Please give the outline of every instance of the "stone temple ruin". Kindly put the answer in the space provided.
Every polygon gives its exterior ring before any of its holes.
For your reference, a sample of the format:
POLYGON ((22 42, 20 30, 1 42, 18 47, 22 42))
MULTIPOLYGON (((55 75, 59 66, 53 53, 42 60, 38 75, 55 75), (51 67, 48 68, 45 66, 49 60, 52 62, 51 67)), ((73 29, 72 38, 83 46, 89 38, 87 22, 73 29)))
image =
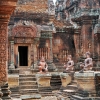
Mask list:
POLYGON ((99 38, 100 28, 100 0, 57 0, 54 6, 53 0, 5 0, 1 0, 0 3, 0 96, 1 100, 100 100, 100 42, 99 38), (80 62, 83 62, 85 58, 84 55, 88 50, 91 54, 91 58, 93 59, 93 71, 84 71, 84 73, 80 73, 80 62), (64 63, 67 63, 67 59, 68 55, 72 55, 72 59, 74 60, 74 71, 69 72, 65 73, 64 63), (48 73, 39 73, 38 65, 41 57, 44 57, 48 65, 48 73))

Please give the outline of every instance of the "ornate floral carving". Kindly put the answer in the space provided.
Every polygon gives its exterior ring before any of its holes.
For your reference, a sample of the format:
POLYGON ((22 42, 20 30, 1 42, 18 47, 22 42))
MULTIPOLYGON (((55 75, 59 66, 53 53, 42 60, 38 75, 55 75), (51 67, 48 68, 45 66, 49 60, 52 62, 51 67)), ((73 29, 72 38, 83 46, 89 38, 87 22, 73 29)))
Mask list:
POLYGON ((29 38, 15 38, 14 42, 17 43, 33 43, 33 39, 29 38))
POLYGON ((36 37, 37 35, 37 28, 34 26, 30 26, 22 25, 18 25, 20 26, 15 26, 12 30, 12 35, 10 36, 17 37, 36 37))
POLYGON ((6 82, 7 82, 7 69, 6 71, 7 65, 7 23, 0 23, 0 83, 2 84, 6 82))

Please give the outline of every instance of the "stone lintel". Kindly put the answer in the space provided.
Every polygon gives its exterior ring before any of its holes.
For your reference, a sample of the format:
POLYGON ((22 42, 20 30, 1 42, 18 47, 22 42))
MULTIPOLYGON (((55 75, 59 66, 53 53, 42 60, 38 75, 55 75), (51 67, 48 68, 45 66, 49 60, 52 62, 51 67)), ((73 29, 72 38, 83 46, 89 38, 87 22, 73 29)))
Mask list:
POLYGON ((79 24, 79 23, 82 24, 92 24, 93 23, 93 19, 98 19, 98 17, 96 16, 85 15, 75 18, 70 19, 74 22, 75 22, 79 24))
POLYGON ((74 29, 74 34, 80 34, 81 32, 81 27, 74 29))

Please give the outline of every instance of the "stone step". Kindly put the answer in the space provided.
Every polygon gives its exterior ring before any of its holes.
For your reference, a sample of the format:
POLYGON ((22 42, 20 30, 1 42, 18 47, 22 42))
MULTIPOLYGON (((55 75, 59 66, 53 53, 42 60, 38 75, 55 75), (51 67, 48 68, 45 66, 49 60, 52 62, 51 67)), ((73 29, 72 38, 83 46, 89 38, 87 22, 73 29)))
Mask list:
POLYGON ((76 95, 72 95, 70 98, 70 100, 92 100, 94 99, 90 99, 87 97, 81 97, 76 95))
POLYGON ((9 96, 16 98, 20 98, 20 94, 15 93, 17 94, 12 94, 9 96))
POLYGON ((50 89, 39 89, 39 92, 43 92, 41 91, 48 92, 52 92, 52 90, 50 89))
POLYGON ((51 86, 56 86, 57 84, 57 86, 62 84, 59 82, 60 83, 56 82, 55 83, 51 83, 51 86))
POLYGON ((23 85, 18 87, 20 87, 20 89, 37 89, 39 87, 36 85, 23 85))
POLYGON ((10 88, 11 93, 11 97, 14 97, 19 98, 20 97, 19 88, 20 87, 13 87, 15 88, 10 88))
POLYGON ((25 95, 27 94, 30 95, 28 94, 38 93, 38 87, 36 79, 34 72, 34 70, 28 69, 22 69, 20 70, 19 79, 19 83, 20 93, 21 95, 25 95))
POLYGON ((11 91, 11 94, 19 94, 19 91, 11 91))
POLYGON ((60 78, 56 77, 55 77, 51 80, 62 80, 60 78))
POLYGON ((50 83, 56 83, 54 84, 58 83, 61 83, 61 80, 56 80, 58 79, 54 80, 51 80, 50 83))
POLYGON ((23 94, 34 93, 38 93, 38 89, 20 89, 20 93, 23 94))
POLYGON ((53 96, 55 95, 51 92, 38 92, 42 95, 40 96, 53 96))
POLYGON ((8 72, 10 74, 19 74, 19 69, 9 69, 8 72))
POLYGON ((54 90, 59 90, 61 86, 62 83, 61 82, 60 75, 52 74, 51 81, 50 80, 51 89, 54 90))
POLYGON ((37 81, 23 81, 25 82, 22 81, 18 83, 20 84, 18 85, 30 85, 28 84, 33 85, 37 85, 37 81))
POLYGON ((39 71, 38 67, 37 69, 33 69, 33 72, 39 72, 39 71))
POLYGON ((19 81, 36 81, 36 78, 30 77, 19 77, 19 81))
POLYGON ((57 87, 52 87, 50 88, 54 91, 55 90, 60 90, 61 87, 59 86, 55 86, 57 87))
POLYGON ((65 88, 70 89, 77 90, 78 89, 77 85, 67 85, 67 87, 65 88))
POLYGON ((21 95, 21 100, 34 100, 35 99, 36 100, 41 98, 41 95, 39 94, 31 94, 29 95, 21 95))
POLYGON ((34 77, 35 79, 35 75, 34 74, 30 75, 20 74, 19 77, 34 77))
POLYGON ((19 71, 19 74, 29 75, 33 74, 33 71, 22 70, 24 71, 19 71))
POLYGON ((62 66, 58 65, 57 64, 56 68, 63 68, 63 69, 65 68, 61 65, 62 66))
POLYGON ((18 89, 12 88, 10 88, 11 92, 18 92, 19 91, 19 87, 18 89))
POLYGON ((64 91, 63 89, 63 92, 68 94, 69 95, 75 94, 76 92, 76 90, 69 89, 65 89, 64 91))

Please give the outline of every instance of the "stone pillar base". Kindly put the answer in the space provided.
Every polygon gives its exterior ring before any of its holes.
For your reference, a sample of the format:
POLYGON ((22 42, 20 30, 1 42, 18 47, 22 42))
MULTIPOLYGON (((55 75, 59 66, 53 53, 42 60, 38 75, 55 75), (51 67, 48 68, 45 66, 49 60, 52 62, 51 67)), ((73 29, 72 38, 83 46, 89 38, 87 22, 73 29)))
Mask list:
POLYGON ((3 95, 2 91, 1 93, 1 89, 0 87, 0 100, 3 100, 1 98, 3 95))
POLYGON ((2 99, 5 100, 12 100, 10 96, 11 92, 9 89, 8 84, 7 82, 4 86, 1 86, 1 90, 3 94, 2 99))
POLYGON ((47 63, 48 65, 48 71, 52 71, 56 70, 56 67, 54 63, 53 62, 49 62, 47 63))
POLYGON ((10 64, 9 69, 15 69, 15 68, 14 64, 10 64))
POLYGON ((38 67, 37 62, 34 62, 33 67, 34 69, 38 69, 38 67))

